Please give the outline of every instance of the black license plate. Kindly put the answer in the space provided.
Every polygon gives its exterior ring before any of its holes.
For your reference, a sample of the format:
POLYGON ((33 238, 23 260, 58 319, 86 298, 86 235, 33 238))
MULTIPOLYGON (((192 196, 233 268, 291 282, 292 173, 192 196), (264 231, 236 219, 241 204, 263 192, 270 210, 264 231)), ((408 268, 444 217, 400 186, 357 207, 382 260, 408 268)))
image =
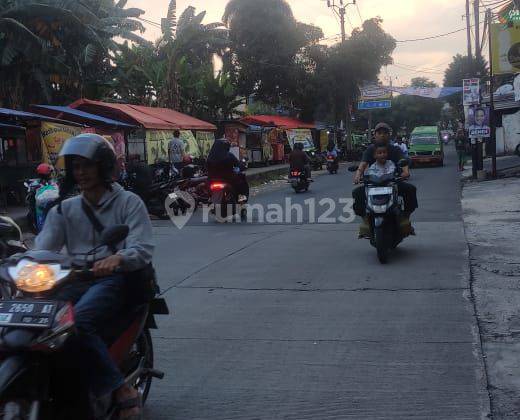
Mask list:
POLYGON ((57 302, 27 301, 0 301, 0 327, 13 326, 36 328, 47 328, 51 327, 57 307, 57 302))

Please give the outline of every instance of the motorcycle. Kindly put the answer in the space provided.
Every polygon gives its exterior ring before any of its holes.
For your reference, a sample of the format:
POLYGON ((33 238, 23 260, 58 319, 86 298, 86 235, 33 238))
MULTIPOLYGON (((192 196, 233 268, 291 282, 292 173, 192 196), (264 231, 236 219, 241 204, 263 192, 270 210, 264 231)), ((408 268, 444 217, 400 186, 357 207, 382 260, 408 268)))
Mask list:
POLYGON ((323 163, 324 165, 323 159, 323 155, 319 154, 312 150, 306 152, 311 162, 311 167, 313 171, 318 171, 323 169, 323 163))
POLYGON ((194 211, 201 205, 207 205, 210 201, 210 191, 208 187, 208 179, 207 175, 203 174, 198 166, 194 165, 187 165, 182 170, 181 175, 181 179, 179 180, 174 192, 169 196, 175 199, 170 206, 176 216, 180 213, 185 214, 190 207, 189 203, 184 200, 182 196, 177 193, 180 191, 188 194, 195 200, 194 211))
MULTIPOLYGON (((212 179, 209 183, 210 198, 209 203, 212 206, 211 213, 216 216, 216 220, 222 223, 237 215, 240 216, 241 221, 245 221, 247 218, 247 201, 243 200, 239 200, 239 197, 232 184, 224 180, 212 179)), ((236 172, 240 173, 245 171, 247 167, 247 162, 245 159, 241 161, 239 168, 235 168, 236 172)))
POLYGON ((288 182, 289 182, 296 193, 302 192, 304 191, 308 191, 310 185, 310 181, 307 177, 304 171, 294 168, 290 170, 289 178, 288 182))
POLYGON ((327 158, 327 170, 328 170, 330 174, 337 174, 339 169, 339 165, 338 158, 333 157, 335 156, 328 155, 327 158))
MULTIPOLYGON (((75 372, 63 366, 64 347, 76 333, 73 307, 71 303, 58 301, 52 297, 63 286, 73 281, 93 281, 91 273, 82 263, 61 254, 45 251, 30 251, 4 261, 0 267, 0 290, 2 297, 0 304, 0 415, 4 419, 63 419, 78 418, 78 413, 108 420, 118 418, 117 408, 114 401, 99 401, 70 385, 75 372)), ((169 314, 165 300, 155 297, 141 305, 130 309, 121 320, 115 319, 103 334, 112 356, 117 362, 125 378, 125 382, 138 390, 144 403, 148 395, 153 378, 162 379, 165 374, 153 368, 153 344, 149 330, 157 327, 154 316, 169 314)), ((105 229, 100 237, 103 245, 109 247, 121 242, 128 236, 128 227, 123 224, 105 229)))
POLYGON ((59 200, 59 196, 60 194, 58 185, 54 182, 50 181, 43 181, 39 179, 31 179, 24 182, 24 186, 27 188, 26 203, 28 207, 27 221, 33 233, 37 234, 42 230, 46 217, 49 211, 59 200))
MULTIPOLYGON (((366 197, 366 211, 370 232, 368 238, 372 246, 376 248, 379 261, 383 264, 387 264, 389 252, 394 249, 407 237, 414 234, 413 228, 410 225, 402 226, 401 221, 403 220, 404 206, 403 198, 398 195, 398 185, 403 179, 396 173, 379 177, 374 175, 364 175, 363 179, 366 197)), ((408 165, 408 160, 403 160, 399 162, 399 169, 408 165)), ((357 169, 357 165, 348 169, 354 173, 357 169)))
POLYGON ((15 254, 26 252, 27 249, 24 243, 21 229, 14 221, 14 220, 6 216, 0 216, 0 259, 3 260, 15 254))

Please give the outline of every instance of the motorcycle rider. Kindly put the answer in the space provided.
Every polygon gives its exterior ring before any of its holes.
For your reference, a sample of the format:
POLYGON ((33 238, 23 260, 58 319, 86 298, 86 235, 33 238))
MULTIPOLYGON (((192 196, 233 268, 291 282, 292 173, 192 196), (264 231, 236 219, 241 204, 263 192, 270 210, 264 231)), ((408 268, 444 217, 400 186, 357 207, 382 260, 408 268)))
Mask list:
POLYGON ((296 170, 303 171, 308 179, 311 179, 311 166, 310 168, 311 160, 307 154, 304 150, 304 144, 300 142, 294 143, 294 150, 290 153, 289 158, 290 168, 291 170, 295 169, 296 170))
POLYGON ((46 163, 42 163, 37 166, 36 170, 36 174, 37 174, 40 181, 43 184, 50 182, 52 178, 52 176, 54 172, 54 168, 50 165, 46 163))
POLYGON ((113 394, 117 402, 121 419, 141 419, 141 401, 136 390, 125 384, 123 376, 109 354, 107 346, 100 336, 104 326, 116 317, 121 316, 123 309, 133 304, 132 291, 138 284, 137 273, 143 273, 150 266, 154 247, 151 224, 145 205, 138 196, 125 190, 118 184, 113 182, 116 159, 113 147, 101 136, 94 134, 82 134, 66 141, 59 154, 65 158, 66 186, 79 185, 81 195, 70 198, 51 210, 43 230, 35 241, 35 249, 59 252, 65 246, 70 256, 85 259, 85 254, 100 244, 100 224, 104 226, 123 224, 129 226, 129 233, 124 242, 111 249, 102 246, 89 260, 97 281, 90 283, 78 281, 65 288, 59 299, 73 302, 78 335, 72 340, 71 349, 80 370, 93 394, 98 398, 106 398, 113 394))
POLYGON ((225 181, 232 185, 237 193, 239 202, 247 202, 249 197, 249 185, 246 176, 240 169, 240 163, 236 156, 230 152, 231 145, 224 135, 222 131, 220 138, 214 142, 207 159, 207 168, 209 181, 216 180, 220 180, 225 181))
MULTIPOLYGON (((385 123, 379 123, 375 128, 375 144, 370 145, 366 150, 363 155, 358 169, 354 176, 354 184, 359 184, 367 168, 371 165, 376 162, 375 153, 378 144, 385 145, 388 149, 388 157, 396 166, 404 157, 401 149, 397 146, 390 144, 391 129, 389 125, 385 123)), ((403 197, 404 203, 403 225, 410 225, 409 219, 411 215, 418 207, 416 191, 416 187, 406 182, 400 182, 398 186, 399 195, 403 197)), ((354 189, 352 193, 354 200, 354 205, 353 207, 355 214, 363 218, 363 222, 359 231, 366 231, 368 224, 366 217, 366 199, 364 185, 354 189)), ((407 180, 410 176, 409 166, 402 167, 401 177, 407 180)))

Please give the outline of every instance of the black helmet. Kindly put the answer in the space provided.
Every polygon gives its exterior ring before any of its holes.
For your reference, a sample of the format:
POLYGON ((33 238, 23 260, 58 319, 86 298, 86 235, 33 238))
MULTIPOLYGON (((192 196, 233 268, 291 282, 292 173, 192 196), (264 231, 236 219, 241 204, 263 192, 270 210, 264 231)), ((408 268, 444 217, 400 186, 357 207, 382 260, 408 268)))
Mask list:
POLYGON ((73 182, 71 167, 72 157, 79 156, 97 163, 102 178, 109 186, 112 182, 116 163, 116 155, 113 146, 102 136, 95 134, 81 134, 67 140, 61 148, 59 155, 65 158, 66 175, 69 181, 73 182))

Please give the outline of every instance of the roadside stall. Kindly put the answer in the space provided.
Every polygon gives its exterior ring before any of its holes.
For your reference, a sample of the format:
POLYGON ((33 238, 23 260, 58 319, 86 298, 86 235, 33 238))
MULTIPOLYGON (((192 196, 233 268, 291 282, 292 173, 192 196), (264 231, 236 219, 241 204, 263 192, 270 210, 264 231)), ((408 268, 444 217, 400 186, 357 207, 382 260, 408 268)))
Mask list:
POLYGON ((288 153, 294 146, 295 141, 304 143, 305 150, 310 151, 315 150, 314 138, 312 132, 316 128, 314 124, 307 123, 293 118, 287 117, 264 115, 257 115, 244 118, 240 121, 251 126, 261 127, 263 131, 267 132, 266 136, 267 140, 264 145, 269 144, 272 151, 271 160, 278 161, 282 161, 288 153))
POLYGON ((204 158, 214 140, 214 133, 216 129, 214 125, 170 109, 162 108, 155 108, 128 104, 110 103, 81 99, 70 105, 71 108, 123 122, 138 127, 129 133, 127 139, 127 158, 142 161, 151 165, 163 161, 168 161, 168 143, 173 137, 174 130, 179 130, 186 147, 186 152, 194 158, 204 158))
POLYGON ((24 189, 23 184, 24 180, 33 176, 36 166, 47 158, 50 154, 43 137, 43 133, 50 138, 55 134, 55 130, 60 129, 68 132, 67 138, 76 133, 80 133, 83 127, 78 124, 65 121, 40 114, 0 108, 0 193, 3 198, 2 200, 5 204, 8 200, 18 204, 23 203, 24 189), (54 130, 49 129, 51 124, 54 130))

